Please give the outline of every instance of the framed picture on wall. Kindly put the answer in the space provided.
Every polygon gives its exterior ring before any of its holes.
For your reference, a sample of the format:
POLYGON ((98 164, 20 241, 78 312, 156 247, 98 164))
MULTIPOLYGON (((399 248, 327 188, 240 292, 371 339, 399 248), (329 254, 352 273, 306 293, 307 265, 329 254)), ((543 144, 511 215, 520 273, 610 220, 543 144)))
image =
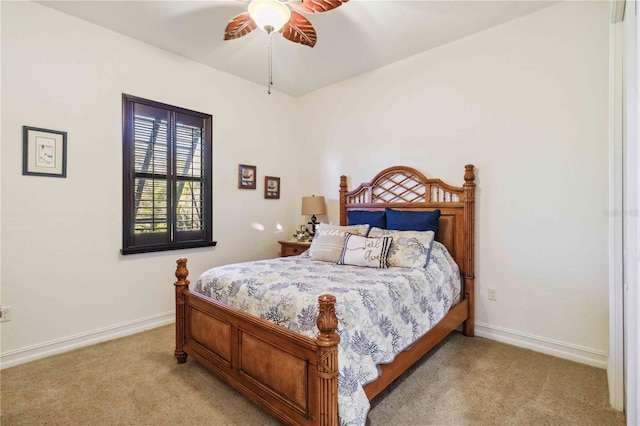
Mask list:
POLYGON ((66 178, 67 132, 31 127, 27 126, 23 126, 23 175, 32 175, 66 178))
POLYGON ((238 174, 238 189, 256 189, 256 166, 240 164, 238 174))
POLYGON ((265 180, 264 199, 280 199, 280 178, 278 177, 265 176, 265 180))

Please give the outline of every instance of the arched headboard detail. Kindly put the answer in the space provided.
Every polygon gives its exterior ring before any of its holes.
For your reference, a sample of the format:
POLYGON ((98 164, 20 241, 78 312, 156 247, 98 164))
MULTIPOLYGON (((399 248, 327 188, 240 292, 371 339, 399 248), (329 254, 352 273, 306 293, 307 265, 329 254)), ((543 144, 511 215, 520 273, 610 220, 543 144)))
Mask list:
POLYGON ((460 202, 459 194, 464 194, 463 188, 454 187, 445 183, 439 179, 428 179, 420 172, 410 167, 396 166, 384 170, 374 177, 370 183, 364 183, 354 190, 346 194, 348 204, 368 204, 419 203, 442 202, 460 202))

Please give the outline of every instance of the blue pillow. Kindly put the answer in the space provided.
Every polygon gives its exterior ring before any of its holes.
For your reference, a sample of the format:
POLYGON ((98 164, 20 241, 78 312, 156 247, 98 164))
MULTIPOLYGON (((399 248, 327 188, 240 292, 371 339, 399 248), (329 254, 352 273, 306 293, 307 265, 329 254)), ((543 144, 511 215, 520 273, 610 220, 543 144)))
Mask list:
POLYGON ((386 212, 381 210, 377 211, 351 210, 347 212, 347 219, 348 225, 352 225, 369 224, 370 228, 377 227, 382 229, 386 229, 386 212))
POLYGON ((439 209, 431 211, 400 211, 387 208, 386 210, 387 224, 387 229, 391 230, 410 231, 434 231, 437 237, 438 231, 439 219, 441 212, 439 209))

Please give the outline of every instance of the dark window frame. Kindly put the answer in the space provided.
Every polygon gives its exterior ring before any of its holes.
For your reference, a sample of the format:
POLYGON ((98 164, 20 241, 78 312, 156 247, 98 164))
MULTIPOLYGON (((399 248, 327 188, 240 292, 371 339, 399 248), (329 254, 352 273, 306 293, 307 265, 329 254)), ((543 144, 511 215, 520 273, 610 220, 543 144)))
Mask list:
MULTIPOLYGON (((122 94, 123 126, 123 243, 121 254, 125 255, 130 254, 215 246, 212 236, 213 221, 212 216, 212 115, 125 94, 122 94), (153 136, 147 149, 152 150, 154 168, 156 163, 160 164, 160 172, 146 170, 136 171, 135 151, 136 145, 136 120, 134 112, 136 108, 166 114, 166 121, 162 122, 165 132, 165 149, 153 136), (140 204, 140 187, 136 199, 136 180, 143 181, 142 188, 148 180, 152 182, 153 217, 150 223, 153 230, 157 224, 162 225, 162 221, 155 218, 156 206, 155 186, 156 182, 166 187, 163 203, 166 207, 158 207, 158 211, 164 212, 166 227, 156 227, 167 231, 147 232, 135 232, 136 224, 140 227, 141 220, 136 221, 136 213, 140 204), (201 144, 200 175, 193 175, 193 167, 190 175, 178 172, 178 160, 181 140, 179 134, 185 128, 197 128, 200 132, 197 139, 201 144), (196 230, 180 230, 178 223, 184 221, 179 219, 178 206, 178 190, 182 195, 185 185, 189 186, 191 197, 191 220, 198 224, 196 230), (167 150, 165 164, 156 159, 157 146, 167 150), (200 189, 196 202, 194 185, 200 189), (193 211, 199 212, 195 216, 198 220, 193 221, 193 211)), ((191 151, 192 160, 195 156, 195 151, 191 151)), ((184 151, 181 158, 185 158, 184 151)))

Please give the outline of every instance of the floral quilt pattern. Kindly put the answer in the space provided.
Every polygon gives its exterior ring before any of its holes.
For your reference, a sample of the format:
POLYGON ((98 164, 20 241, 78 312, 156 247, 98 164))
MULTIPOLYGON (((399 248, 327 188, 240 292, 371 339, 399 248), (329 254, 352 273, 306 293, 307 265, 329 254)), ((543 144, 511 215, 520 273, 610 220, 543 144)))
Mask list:
POLYGON ((409 268, 393 267, 386 269, 365 268, 312 260, 308 254, 217 267, 204 272, 196 282, 193 290, 228 305, 313 338, 317 335, 318 296, 328 293, 337 297, 336 312, 339 323, 337 331, 341 339, 338 351, 339 378, 338 407, 341 425, 365 425, 370 405, 362 386, 379 377, 378 364, 390 363, 397 354, 409 346, 439 322, 447 312, 460 298, 460 276, 458 267, 451 256, 441 244, 434 242, 429 262, 425 268, 409 268))

